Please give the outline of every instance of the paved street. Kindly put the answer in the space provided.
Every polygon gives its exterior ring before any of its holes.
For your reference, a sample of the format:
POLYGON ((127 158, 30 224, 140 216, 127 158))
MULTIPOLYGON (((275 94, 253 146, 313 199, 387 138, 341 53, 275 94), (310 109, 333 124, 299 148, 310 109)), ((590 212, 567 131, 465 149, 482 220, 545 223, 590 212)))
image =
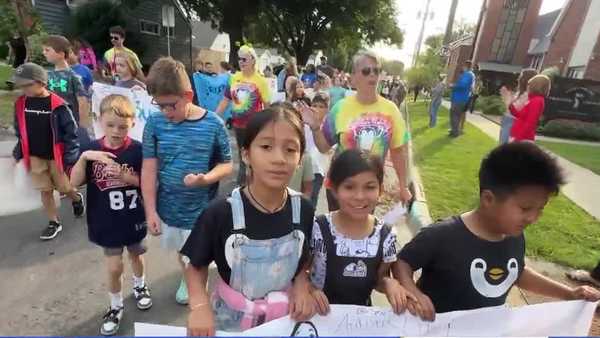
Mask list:
MULTIPOLYGON (((69 200, 64 200, 60 209, 60 216, 63 222, 63 232, 54 240, 46 242, 39 241, 39 235, 47 221, 41 210, 37 210, 12 216, 0 217, 0 228, 2 232, 0 239, 0 309, 0 335, 98 335, 102 316, 108 305, 102 249, 88 241, 85 219, 73 219, 69 200)), ((125 314, 119 335, 133 335, 133 322, 138 321, 178 325, 185 325, 187 309, 175 302, 174 295, 181 275, 174 254, 161 250, 159 238, 147 236, 149 249, 146 255, 147 277, 152 293, 154 306, 146 312, 138 311, 131 294, 131 271, 127 264, 124 282, 125 314)), ((221 193, 230 192, 233 182, 229 180, 221 184, 221 193)), ((7 161, 7 157, 0 160, 7 161)))
MULTIPOLYGON (((63 232, 54 240, 46 242, 39 241, 39 235, 47 221, 40 209, 12 216, 0 217, 0 228, 2 232, 0 239, 0 309, 0 335, 98 335, 102 316, 108 305, 102 250, 88 241, 85 219, 74 219, 69 200, 63 200, 59 215, 63 222, 63 232)), ((180 277, 179 267, 173 254, 161 249, 159 238, 147 236, 149 249, 146 255, 147 277, 153 297, 153 307, 145 312, 137 310, 131 292, 131 271, 127 264, 124 282, 125 312, 119 335, 134 335, 133 325, 135 321, 184 326, 187 316, 187 308, 175 303, 174 296, 180 277)), ((232 189, 233 183, 230 179, 221 183, 221 194, 226 194, 232 189)), ((326 205, 323 192, 319 203, 318 212, 325 211, 326 205)), ((9 161, 6 149, 0 161, 9 161)), ((237 154, 233 140, 232 151, 237 154)), ((212 277, 217 269, 211 269, 212 277)), ((3 195, 4 200, 11 195, 3 195)))

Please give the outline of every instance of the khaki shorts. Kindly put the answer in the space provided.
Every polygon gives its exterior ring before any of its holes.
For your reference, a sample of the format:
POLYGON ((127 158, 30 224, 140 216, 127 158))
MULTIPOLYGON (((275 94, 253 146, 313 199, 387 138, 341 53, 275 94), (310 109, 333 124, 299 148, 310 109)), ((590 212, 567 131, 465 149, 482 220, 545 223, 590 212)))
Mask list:
POLYGON ((33 186, 36 190, 45 191, 49 191, 56 190, 62 193, 67 193, 73 190, 68 178, 64 172, 59 171, 55 161, 42 159, 34 156, 30 157, 31 170, 30 172, 33 186))
MULTIPOLYGON (((147 247, 144 241, 143 241, 126 246, 129 253, 135 256, 139 256, 143 254, 147 251, 147 247)), ((107 256, 121 256, 124 251, 124 247, 103 247, 104 255, 107 256)))

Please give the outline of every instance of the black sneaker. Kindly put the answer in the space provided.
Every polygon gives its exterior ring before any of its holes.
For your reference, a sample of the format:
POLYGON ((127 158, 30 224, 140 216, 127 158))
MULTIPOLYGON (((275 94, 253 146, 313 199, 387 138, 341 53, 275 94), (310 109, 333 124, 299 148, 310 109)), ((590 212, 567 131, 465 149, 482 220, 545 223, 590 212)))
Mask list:
POLYGON ((136 300, 138 309, 142 310, 146 310, 150 308, 152 305, 152 301, 149 289, 147 286, 148 285, 144 285, 140 287, 134 287, 133 289, 133 293, 136 300))
POLYGON ((106 313, 103 317, 103 321, 102 325, 100 329, 100 333, 105 336, 111 336, 116 334, 119 328, 120 322, 123 316, 123 306, 116 309, 110 307, 106 313))
POLYGON ((79 201, 73 201, 72 204, 73 209, 73 213, 75 217, 81 217, 84 215, 85 211, 85 202, 82 194, 81 193, 77 193, 80 199, 79 201))
POLYGON ((58 233, 62 231, 62 227, 60 223, 54 221, 50 221, 48 227, 44 230, 40 236, 41 241, 42 240, 49 240, 55 238, 58 234, 58 233))

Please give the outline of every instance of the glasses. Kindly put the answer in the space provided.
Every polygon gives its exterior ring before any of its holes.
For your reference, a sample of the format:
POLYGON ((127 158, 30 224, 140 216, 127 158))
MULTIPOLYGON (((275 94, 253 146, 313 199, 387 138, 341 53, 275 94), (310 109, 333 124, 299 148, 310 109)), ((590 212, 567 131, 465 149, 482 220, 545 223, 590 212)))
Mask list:
POLYGON ((154 99, 152 99, 151 103, 156 106, 158 106, 161 111, 163 111, 167 109, 171 110, 175 110, 176 106, 179 101, 179 100, 172 102, 159 103, 154 99))
POLYGON ((250 59, 252 58, 240 57, 238 58, 238 59, 240 63, 246 63, 252 60, 250 59))
POLYGON ((110 37, 111 41, 116 41, 120 40, 120 37, 116 36, 112 36, 112 34, 110 37))
POLYGON ((379 67, 366 67, 360 70, 363 76, 365 76, 365 77, 370 75, 373 74, 377 76, 380 74, 381 70, 381 68, 379 67))

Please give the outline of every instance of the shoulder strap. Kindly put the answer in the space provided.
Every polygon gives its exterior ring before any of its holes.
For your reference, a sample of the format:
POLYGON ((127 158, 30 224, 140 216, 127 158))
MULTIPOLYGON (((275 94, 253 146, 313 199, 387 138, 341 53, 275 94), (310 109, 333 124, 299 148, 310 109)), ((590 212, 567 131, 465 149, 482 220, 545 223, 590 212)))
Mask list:
POLYGON ((296 191, 289 188, 288 189, 288 193, 290 197, 291 201, 292 209, 292 223, 295 225, 299 225, 301 221, 301 212, 302 194, 296 191))
POLYGON ((315 218, 315 220, 319 227, 327 255, 328 259, 332 259, 336 256, 336 252, 335 243, 331 230, 331 226, 328 219, 326 215, 320 215, 315 218))
MULTIPOLYGON (((392 230, 391 226, 387 224, 383 223, 381 229, 379 230, 380 234, 380 238, 378 250, 377 255, 379 260, 382 261, 383 257, 383 247, 386 239, 392 230)), ((379 219, 375 219, 376 225, 376 227, 379 222, 379 219)))
POLYGON ((239 186, 233 190, 230 197, 226 200, 231 204, 233 226, 233 230, 241 230, 245 229, 245 223, 244 208, 242 199, 239 186))

